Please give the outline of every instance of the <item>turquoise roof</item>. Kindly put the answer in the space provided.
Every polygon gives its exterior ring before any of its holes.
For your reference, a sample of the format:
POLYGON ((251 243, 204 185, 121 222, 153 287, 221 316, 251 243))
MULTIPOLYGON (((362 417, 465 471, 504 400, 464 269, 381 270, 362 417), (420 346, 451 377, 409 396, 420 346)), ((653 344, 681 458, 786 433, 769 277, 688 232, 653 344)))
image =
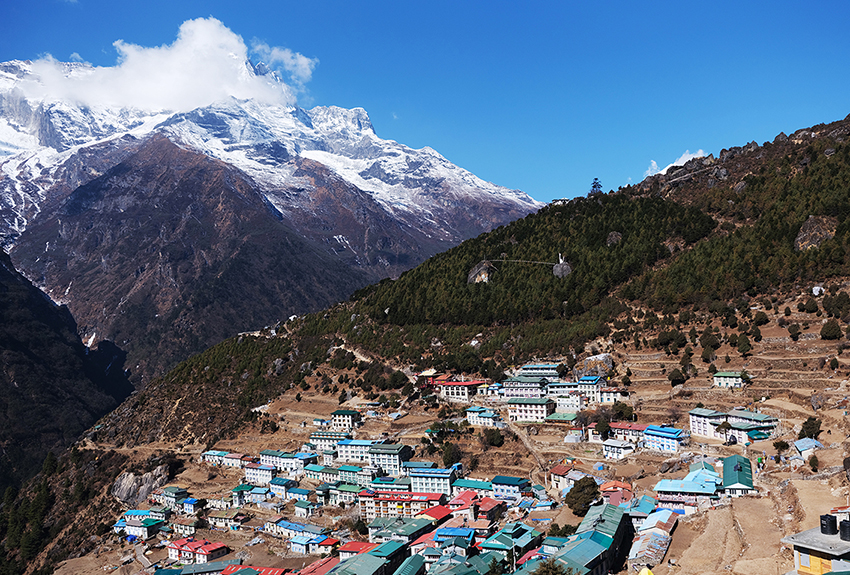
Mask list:
POLYGON ((393 575, 420 575, 424 570, 424 557, 421 555, 412 555, 405 560, 394 573, 393 575))
POLYGON ((591 506, 584 518, 575 532, 578 534, 590 531, 597 531, 613 539, 623 519, 625 511, 617 506, 606 504, 591 506))
POLYGON ((750 460, 740 455, 736 454, 723 459, 723 485, 724 489, 737 485, 742 485, 750 489, 753 489, 753 483, 752 468, 750 460))

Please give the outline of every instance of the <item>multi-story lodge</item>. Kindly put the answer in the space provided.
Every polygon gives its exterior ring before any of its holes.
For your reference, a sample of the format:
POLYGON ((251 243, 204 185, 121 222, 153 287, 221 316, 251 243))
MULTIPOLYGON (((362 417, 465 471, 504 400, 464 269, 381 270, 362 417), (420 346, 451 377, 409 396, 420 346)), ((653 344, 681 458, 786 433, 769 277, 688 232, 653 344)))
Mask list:
POLYGON ((713 376, 713 385, 718 387, 729 388, 739 388, 743 387, 744 378, 742 373, 738 372, 716 372, 713 376))
POLYGON ((383 442, 380 440, 368 440, 346 439, 339 442, 336 447, 337 451, 337 459, 351 462, 355 461, 360 462, 368 461, 368 453, 370 448, 383 442))
POLYGON ((686 444, 689 436, 686 430, 669 427, 663 427, 655 425, 648 425, 644 431, 644 447, 646 448, 668 453, 673 453, 678 452, 680 447, 686 444))
POLYGON ((556 411, 560 413, 577 413, 585 409, 588 405, 588 398, 579 391, 575 390, 566 395, 561 395, 553 398, 556 402, 556 411))
POLYGON ((648 425, 629 422, 611 422, 610 425, 612 438, 622 441, 627 441, 636 444, 640 442, 644 437, 644 433, 648 425))
POLYGON ((549 382, 546 378, 540 377, 532 377, 519 376, 506 379, 502 382, 502 395, 503 399, 508 400, 515 398, 541 398, 546 396, 546 387, 549 382))
POLYGON ((413 517, 421 512, 434 506, 445 504, 446 498, 444 493, 422 493, 394 492, 365 490, 360 492, 359 497, 360 510, 361 516, 371 521, 377 517, 413 517))
POLYGON ((555 411, 555 403, 552 399, 543 397, 537 398, 514 398, 509 400, 508 404, 510 421, 519 422, 542 422, 555 411))
POLYGON ((334 430, 347 431, 353 429, 361 420, 361 415, 357 410, 339 409, 332 412, 331 417, 332 415, 331 425, 334 430))
POLYGON ((456 479, 456 468, 421 468, 417 469, 412 469, 408 472, 411 482, 411 492, 437 493, 445 493, 447 496, 452 494, 452 484, 456 479))
POLYGON ((383 470, 385 474, 392 475, 401 475, 403 467, 402 463, 409 460, 412 455, 412 451, 410 447, 399 442, 398 444, 377 444, 370 447, 368 451, 368 458, 370 466, 379 468, 383 470))
POLYGON ((526 364, 521 367, 518 376, 534 378, 545 378, 552 383, 560 379, 558 372, 558 364, 526 364))
POLYGON ((689 422, 692 435, 714 439, 728 440, 732 438, 739 443, 743 443, 770 438, 774 435, 779 422, 776 417, 766 414, 740 409, 735 409, 727 413, 703 408, 695 408, 689 412, 689 422), (731 427, 725 431, 718 431, 718 426, 727 421, 731 427))
POLYGON ((466 410, 466 415, 468 423, 473 426, 484 427, 500 427, 504 426, 500 415, 493 411, 479 406, 474 406, 466 410))
POLYGON ((610 404, 627 401, 629 397, 629 392, 627 389, 619 387, 601 387, 599 393, 599 402, 602 404, 610 404))
POLYGON ((550 381, 546 386, 546 396, 554 398, 570 394, 578 391, 578 382, 567 380, 557 380, 555 381, 550 381))
POLYGON ((601 390, 605 382, 603 378, 599 376, 583 376, 578 381, 578 390, 588 397, 591 403, 599 403, 601 400, 601 390))
POLYGON ((323 451, 336 449, 337 444, 341 441, 348 439, 352 439, 350 433, 339 431, 319 431, 311 433, 310 437, 310 442, 319 452, 323 451))
POLYGON ((441 397, 449 401, 469 402, 476 393, 478 387, 486 382, 482 380, 475 380, 471 381, 443 381, 438 383, 441 397))

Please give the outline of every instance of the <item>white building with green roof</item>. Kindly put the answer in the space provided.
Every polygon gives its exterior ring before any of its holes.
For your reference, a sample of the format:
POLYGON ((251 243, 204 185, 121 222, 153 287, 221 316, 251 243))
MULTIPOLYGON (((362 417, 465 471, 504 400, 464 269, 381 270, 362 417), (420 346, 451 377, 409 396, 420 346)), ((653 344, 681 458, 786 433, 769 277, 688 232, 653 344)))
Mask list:
POLYGON ((555 412, 555 403, 551 398, 543 397, 521 397, 510 399, 508 403, 509 420, 515 422, 533 422, 537 423, 544 422, 548 416, 555 412))
POLYGON ((740 455, 736 454, 723 459, 723 491, 725 495, 732 497, 737 497, 758 492, 754 487, 753 480, 752 466, 749 459, 740 455))
POLYGON ((744 384, 743 374, 740 372, 716 372, 713 376, 713 385, 717 387, 726 388, 741 388, 744 384))
POLYGON ((465 478, 455 480, 452 484, 452 497, 456 496, 460 493, 466 491, 472 491, 476 493, 481 497, 493 497, 493 487, 492 482, 465 478))

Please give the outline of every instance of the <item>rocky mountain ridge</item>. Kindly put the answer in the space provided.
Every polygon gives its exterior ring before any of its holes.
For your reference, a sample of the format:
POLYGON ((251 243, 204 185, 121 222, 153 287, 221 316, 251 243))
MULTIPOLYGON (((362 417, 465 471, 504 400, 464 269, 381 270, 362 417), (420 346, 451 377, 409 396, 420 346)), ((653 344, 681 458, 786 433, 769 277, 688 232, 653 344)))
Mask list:
MULTIPOLYGON (((145 110, 113 107, 35 94, 40 79, 31 62, 0 63, 0 240, 20 269, 54 299, 69 305, 87 342, 110 340, 127 347, 135 373, 150 376, 238 331, 256 329, 277 318, 318 310, 379 279, 396 276, 449 246, 537 210, 542 205, 523 193, 491 184, 454 165, 430 148, 417 150, 378 137, 365 110, 322 107, 306 110, 296 106, 232 98, 187 111, 145 110), (238 313, 226 311, 231 302, 238 313)), ((280 80, 264 66, 246 63, 244 73, 276 85, 280 80)), ((62 69, 69 76, 89 74, 87 65, 71 63, 62 69)))

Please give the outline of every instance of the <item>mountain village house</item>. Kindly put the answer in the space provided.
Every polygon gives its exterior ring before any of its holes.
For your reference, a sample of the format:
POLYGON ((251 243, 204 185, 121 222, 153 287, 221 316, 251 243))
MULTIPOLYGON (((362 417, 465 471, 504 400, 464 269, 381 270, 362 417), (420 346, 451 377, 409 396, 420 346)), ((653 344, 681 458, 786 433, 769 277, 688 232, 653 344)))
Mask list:
POLYGON ((470 425, 480 427, 504 427, 501 416, 495 412, 479 406, 474 406, 466 410, 466 417, 470 425))
POLYGON ((516 377, 505 379, 502 383, 502 400, 509 400, 515 398, 542 398, 546 396, 546 391, 549 380, 543 377, 536 377, 516 376, 516 377))
POLYGON ((332 418, 331 425, 334 430, 343 431, 349 431, 358 425, 361 420, 361 415, 357 410, 339 409, 331 413, 332 418))
POLYGON ((713 375, 713 385, 717 387, 726 388, 741 388, 744 384, 743 374, 739 372, 718 372, 713 375))
POLYGON ((412 517, 436 505, 441 505, 445 503, 446 497, 444 493, 418 493, 363 490, 359 495, 359 503, 361 516, 371 521, 377 517, 412 517))
POLYGON ((528 397, 523 398, 514 398, 508 401, 509 417, 510 421, 519 422, 542 422, 555 411, 555 403, 552 399, 543 397, 534 398, 528 397))
POLYGON ((739 409, 735 409, 727 413, 703 408, 695 408, 689 412, 689 419, 691 435, 726 441, 731 438, 742 444, 752 441, 766 439, 774 435, 779 422, 777 418, 768 414, 739 409), (729 429, 724 431, 717 428, 725 422, 729 422, 729 429))
POLYGON ((828 573, 850 571, 850 521, 843 520, 839 523, 835 514, 821 515, 820 527, 813 528, 781 539, 782 543, 793 548, 795 572, 799 575, 822 575, 828 573))
POLYGON ((486 382, 482 380, 474 381, 444 381, 437 384, 440 390, 440 396, 448 401, 459 402, 469 402, 476 393, 478 387, 486 382))
POLYGON ((687 443, 689 436, 688 432, 682 429, 652 425, 648 425, 644 431, 644 447, 650 449, 668 453, 674 453, 678 452, 680 448, 687 443))
POLYGON ((410 447, 401 443, 396 444, 377 444, 370 447, 368 451, 368 458, 370 466, 382 469, 385 474, 397 476, 402 474, 402 463, 411 459, 412 451, 410 447))
POLYGON ((635 452, 635 446, 632 442, 615 439, 608 439, 603 442, 603 456, 607 459, 613 459, 617 460, 622 459, 635 452))

